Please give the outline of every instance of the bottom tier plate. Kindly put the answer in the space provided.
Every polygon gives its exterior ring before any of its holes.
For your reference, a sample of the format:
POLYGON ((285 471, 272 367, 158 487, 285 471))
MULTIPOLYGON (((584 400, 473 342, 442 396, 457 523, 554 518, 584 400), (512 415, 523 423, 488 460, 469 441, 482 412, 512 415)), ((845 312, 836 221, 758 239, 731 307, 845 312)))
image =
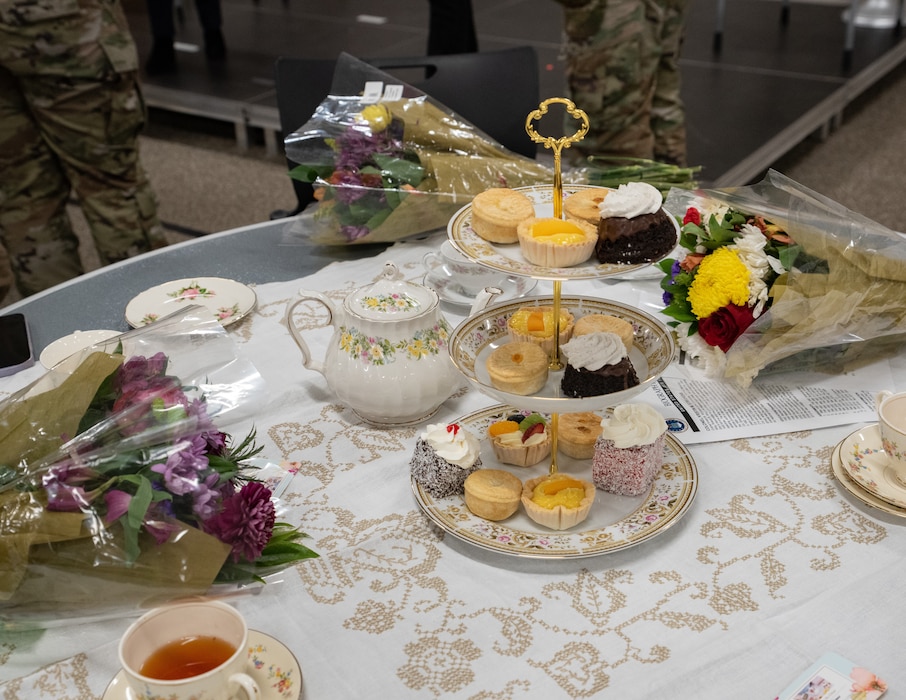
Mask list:
MULTIPOLYGON (((462 494, 436 500, 412 479, 412 487, 418 507, 443 531, 463 541, 492 552, 532 558, 559 559, 590 557, 627 549, 662 534, 685 514, 693 502, 698 486, 697 468, 691 454, 677 439, 668 433, 666 438, 663 464, 648 493, 635 497, 621 496, 598 490, 589 517, 572 530, 556 531, 540 526, 529 518, 521 508, 506 521, 494 522, 473 515, 466 506, 462 494)), ((498 463, 487 438, 487 428, 492 422, 503 419, 514 411, 510 406, 497 405, 469 414, 456 422, 476 435, 481 441, 482 467, 508 470, 524 481, 549 472, 550 458, 526 468, 498 463)), ((560 453, 557 458, 559 472, 591 480, 591 460, 575 460, 560 453)))

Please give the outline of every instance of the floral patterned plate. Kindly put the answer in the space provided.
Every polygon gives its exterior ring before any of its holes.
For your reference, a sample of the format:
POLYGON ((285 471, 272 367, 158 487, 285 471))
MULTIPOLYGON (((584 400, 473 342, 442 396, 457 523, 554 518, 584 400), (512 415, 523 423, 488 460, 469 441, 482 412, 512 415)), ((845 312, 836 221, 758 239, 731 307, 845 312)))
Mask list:
POLYGON ((866 505, 892 515, 906 518, 906 508, 899 508, 881 499, 869 492, 848 476, 841 457, 841 451, 843 440, 834 449, 832 455, 832 466, 833 474, 844 488, 852 495, 866 505))
POLYGON ((553 296, 538 296, 492 305, 466 319, 454 329, 449 341, 450 354, 455 365, 478 390, 502 403, 543 412, 575 412, 599 409, 625 402, 643 391, 656 381, 673 359, 676 349, 674 335, 661 321, 646 313, 626 304, 589 297, 575 296, 561 296, 561 308, 569 311, 576 319, 589 314, 604 314, 624 319, 634 326, 634 346, 628 355, 640 381, 639 385, 619 392, 581 398, 573 398, 562 394, 559 388, 563 370, 550 371, 547 383, 535 395, 521 396, 500 390, 493 386, 486 368, 487 358, 494 350, 510 340, 507 323, 510 316, 526 305, 553 305, 553 296))
POLYGON ((881 444, 881 431, 877 428, 879 424, 875 423, 854 431, 845 437, 840 445, 840 459, 847 474, 860 486, 874 496, 899 508, 906 508, 906 487, 901 485, 889 463, 884 448, 881 444))
MULTIPOLYGON (((465 542, 496 553, 543 559, 569 559, 596 556, 630 548, 663 533, 685 514, 694 500, 698 485, 697 467, 689 451, 674 437, 667 433, 663 465, 648 493, 636 497, 621 496, 598 490, 589 517, 572 530, 556 531, 540 526, 529 518, 521 507, 512 517, 495 523, 473 515, 466 506, 462 494, 436 500, 412 479, 412 488, 419 507, 443 531, 465 542)), ((486 437, 489 424, 512 414, 514 409, 500 404, 472 413, 457 421, 481 439, 482 468, 504 469, 515 474, 523 481, 549 473, 550 459, 525 468, 498 463, 486 437)), ((576 460, 559 453, 557 459, 558 471, 591 481, 591 460, 576 460)))
MULTIPOLYGON (((560 268, 541 267, 528 262, 522 255, 518 244, 494 244, 483 239, 471 229, 471 202, 459 210, 448 223, 448 237, 457 249, 467 257, 486 266, 511 274, 551 280, 591 279, 625 275, 630 271, 651 268, 650 262, 633 265, 621 264, 601 264, 593 256, 589 261, 572 267, 560 268)), ((553 217, 553 187, 548 184, 515 188, 532 199, 537 217, 553 217)), ((583 189, 593 188, 588 185, 562 185, 564 197, 583 189)), ((679 226, 674 217, 670 217, 677 229, 679 236, 679 226)))
POLYGON ((906 488, 899 483, 893 470, 889 465, 887 456, 882 446, 879 428, 876 423, 852 432, 841 443, 840 456, 845 471, 854 481, 870 493, 884 501, 900 508, 906 508, 906 488))
POLYGON ((238 322, 252 311, 258 302, 255 293, 250 287, 230 279, 211 277, 198 277, 171 281, 146 290, 131 300, 125 309, 125 317, 130 326, 137 328, 153 322, 189 304, 197 304, 209 309, 213 317, 225 326, 238 322))
MULTIPOLYGON (((299 664, 290 650, 278 640, 266 634, 253 630, 249 630, 248 642, 249 664, 246 671, 257 683, 261 691, 261 700, 296 700, 302 697, 302 676, 299 664)), ((135 696, 129 690, 124 671, 120 671, 106 688, 101 700, 130 700, 135 696)))

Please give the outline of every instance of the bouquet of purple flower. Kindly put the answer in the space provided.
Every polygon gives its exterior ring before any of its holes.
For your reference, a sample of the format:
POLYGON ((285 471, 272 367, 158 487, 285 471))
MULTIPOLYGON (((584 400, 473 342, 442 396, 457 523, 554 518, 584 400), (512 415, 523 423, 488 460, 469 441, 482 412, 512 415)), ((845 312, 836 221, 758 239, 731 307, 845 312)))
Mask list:
POLYGON ((338 60, 331 94, 320 104, 310 120, 285 139, 287 157, 299 165, 290 172, 291 177, 314 184, 317 203, 302 214, 304 235, 320 243, 333 244, 386 242, 398 240, 445 227, 452 215, 476 194, 491 187, 513 187, 554 182, 552 168, 512 152, 421 91, 345 53, 338 60), (378 99, 363 98, 362 91, 368 83, 388 85, 388 90, 378 99), (400 88, 395 94, 389 86, 400 88))
POLYGON ((48 391, 27 390, 0 405, 0 577, 0 620, 35 619, 52 612, 56 616, 129 607, 154 599, 205 592, 215 583, 241 584, 256 581, 316 554, 298 541, 306 536, 296 526, 278 521, 270 487, 258 480, 249 462, 260 451, 253 432, 239 442, 217 428, 212 415, 223 407, 220 398, 209 404, 208 394, 217 394, 217 385, 188 384, 167 369, 171 361, 164 352, 125 358, 119 346, 112 351, 96 350, 83 357, 62 382, 48 391))

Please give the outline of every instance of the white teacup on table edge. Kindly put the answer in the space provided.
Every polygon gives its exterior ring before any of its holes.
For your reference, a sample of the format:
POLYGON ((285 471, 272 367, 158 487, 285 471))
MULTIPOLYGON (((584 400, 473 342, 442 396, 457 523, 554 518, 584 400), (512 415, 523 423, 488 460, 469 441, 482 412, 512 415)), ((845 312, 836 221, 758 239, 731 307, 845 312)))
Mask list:
POLYGON ((452 284, 457 285, 465 296, 474 297, 487 287, 500 287, 501 282, 508 277, 499 271, 472 261, 458 251, 448 239, 441 244, 439 251, 429 251, 423 257, 423 263, 427 272, 436 276, 441 275, 450 279, 452 284))
POLYGON ((257 700, 263 696, 257 683, 248 673, 248 629, 244 619, 233 607, 219 601, 199 600, 154 608, 132 623, 123 635, 118 646, 118 656, 127 684, 135 698, 165 698, 171 700, 257 700), (174 680, 163 680, 142 675, 140 670, 151 654, 169 643, 188 637, 218 637, 235 649, 229 658, 216 667, 200 674, 174 680))
POLYGON ((901 487, 906 488, 906 392, 896 393, 885 390, 877 394, 875 401, 878 417, 878 427, 883 448, 888 460, 888 466, 893 471, 901 487))

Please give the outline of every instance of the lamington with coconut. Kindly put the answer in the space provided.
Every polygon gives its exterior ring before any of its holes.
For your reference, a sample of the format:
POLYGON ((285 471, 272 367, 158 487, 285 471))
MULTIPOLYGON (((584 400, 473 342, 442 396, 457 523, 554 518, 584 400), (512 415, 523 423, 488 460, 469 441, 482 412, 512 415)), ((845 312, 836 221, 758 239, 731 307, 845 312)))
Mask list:
POLYGON ((481 467, 480 444, 476 436, 458 424, 435 423, 427 426, 418 439, 410 463, 410 472, 415 481, 433 497, 440 498, 463 493, 465 479, 473 472, 481 467))
POLYGON ((619 495, 634 496, 644 493, 649 489, 664 461, 664 446, 667 427, 664 417, 648 404, 621 404, 614 408, 612 414, 603 418, 601 422, 601 435, 597 438, 592 463, 592 480, 596 488, 619 495))

